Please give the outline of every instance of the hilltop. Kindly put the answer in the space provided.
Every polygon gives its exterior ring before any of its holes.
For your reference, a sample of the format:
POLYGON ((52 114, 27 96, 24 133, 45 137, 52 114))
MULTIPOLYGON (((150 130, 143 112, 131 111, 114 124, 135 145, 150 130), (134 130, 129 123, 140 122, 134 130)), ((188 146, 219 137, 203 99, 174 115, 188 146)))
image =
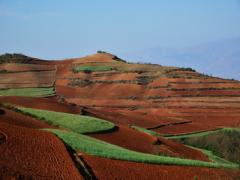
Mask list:
POLYGON ((84 57, 52 61, 47 61, 18 54, 8 54, 0 56, 0 154, 0 179, 9 178, 30 178, 37 179, 41 178, 62 179, 114 179, 118 178, 127 179, 131 178, 166 179, 216 179, 224 177, 231 179, 236 179, 240 178, 239 166, 240 160, 238 156, 240 145, 237 140, 240 136, 240 81, 208 76, 200 73, 191 68, 170 67, 153 64, 143 64, 131 63, 109 53, 99 51, 98 53, 84 57))

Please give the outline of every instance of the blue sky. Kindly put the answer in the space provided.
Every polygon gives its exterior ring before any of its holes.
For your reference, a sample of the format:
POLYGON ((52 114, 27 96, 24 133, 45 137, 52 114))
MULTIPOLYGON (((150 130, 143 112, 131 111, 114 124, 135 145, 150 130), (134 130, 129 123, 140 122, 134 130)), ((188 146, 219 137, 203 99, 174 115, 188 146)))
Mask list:
POLYGON ((188 47, 216 40, 240 36, 240 0, 234 0, 147 0, 123 0, 119 1, 107 0, 41 0, 37 1, 31 0, 0 0, 0 53, 12 52, 23 53, 32 56, 48 59, 58 59, 72 57, 77 57, 93 53, 97 50, 105 50, 117 54, 123 52, 133 52, 141 49, 155 47, 188 47))

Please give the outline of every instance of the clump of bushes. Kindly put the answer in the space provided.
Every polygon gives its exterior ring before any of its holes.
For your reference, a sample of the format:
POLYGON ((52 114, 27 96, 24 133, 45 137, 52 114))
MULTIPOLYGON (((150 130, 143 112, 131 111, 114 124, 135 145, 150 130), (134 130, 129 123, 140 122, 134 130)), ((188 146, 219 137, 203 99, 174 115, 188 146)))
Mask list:
POLYGON ((85 87, 86 86, 92 84, 92 81, 91 81, 87 79, 82 79, 84 80, 80 79, 72 79, 68 85, 73 86, 85 87))
POLYGON ((31 62, 31 61, 35 59, 32 58, 22 54, 18 54, 16 53, 12 54, 6 53, 7 54, 0 55, 0 64, 7 63, 23 63, 23 64, 31 62))
POLYGON ((185 68, 181 68, 182 71, 187 71, 196 72, 196 70, 189 67, 185 68))
POLYGON ((0 73, 7 73, 8 71, 4 69, 2 70, 0 70, 0 73))
POLYGON ((97 53, 107 53, 107 52, 100 50, 98 50, 97 53))
POLYGON ((138 76, 137 79, 137 84, 142 85, 146 85, 153 81, 153 78, 149 76, 138 76))

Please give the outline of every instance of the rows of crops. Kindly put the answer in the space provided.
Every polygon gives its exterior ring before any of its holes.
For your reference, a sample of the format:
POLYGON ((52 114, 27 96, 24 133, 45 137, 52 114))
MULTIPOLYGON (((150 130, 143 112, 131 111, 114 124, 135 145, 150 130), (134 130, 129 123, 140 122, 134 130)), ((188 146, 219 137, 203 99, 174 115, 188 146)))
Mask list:
POLYGON ((0 96, 17 96, 34 97, 47 97, 55 95, 55 91, 54 88, 49 87, 47 88, 25 88, 9 89, 0 89, 0 96))

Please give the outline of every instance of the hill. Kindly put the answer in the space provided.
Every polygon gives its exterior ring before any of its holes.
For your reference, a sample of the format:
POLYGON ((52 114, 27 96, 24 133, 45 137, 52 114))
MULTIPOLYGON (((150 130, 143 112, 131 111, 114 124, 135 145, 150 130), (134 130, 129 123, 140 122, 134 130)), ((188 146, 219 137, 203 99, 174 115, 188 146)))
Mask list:
POLYGON ((231 80, 204 75, 190 68, 171 67, 151 64, 143 64, 129 63, 114 55, 101 51, 95 54, 84 57, 54 61, 47 61, 16 55, 1 56, 0 76, 0 152, 5 155, 0 156, 0 179, 20 178, 25 179, 37 179, 41 178, 50 179, 148 179, 218 179, 222 178, 231 179, 236 179, 240 178, 239 166, 237 157, 239 144, 236 140, 239 136, 240 120, 240 81, 231 80), (222 151, 217 151, 221 145, 220 139, 228 142, 222 151), (212 142, 206 142, 209 136, 212 142), (51 152, 46 151, 49 146, 51 152), (234 134, 233 138, 229 137, 234 134))
POLYGON ((194 68, 203 73, 216 76, 224 77, 230 79, 236 79, 240 80, 239 66, 240 52, 240 37, 236 37, 238 38, 225 39, 207 43, 196 46, 185 48, 168 48, 156 47, 147 49, 143 49, 140 51, 124 53, 121 55, 129 59, 137 60, 141 60, 141 62, 151 62, 166 65, 170 65, 182 67, 190 67, 194 68))

